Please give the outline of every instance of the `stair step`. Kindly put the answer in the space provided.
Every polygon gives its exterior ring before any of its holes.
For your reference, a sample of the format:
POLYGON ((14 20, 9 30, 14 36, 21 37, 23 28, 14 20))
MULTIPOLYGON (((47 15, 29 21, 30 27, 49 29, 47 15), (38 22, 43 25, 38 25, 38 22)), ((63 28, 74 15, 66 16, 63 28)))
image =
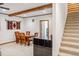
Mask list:
POLYGON ((75 22, 71 22, 73 21, 69 22, 66 22, 66 24, 79 24, 79 21, 75 22))
POLYGON ((79 29, 65 29, 64 32, 65 30, 70 31, 79 31, 79 29))
POLYGON ((79 29, 74 29, 76 30, 72 29, 66 29, 63 31, 79 31, 79 29))
POLYGON ((66 26, 79 26, 79 24, 66 24, 66 26))
POLYGON ((73 55, 62 52, 58 54, 60 55, 58 56, 73 56, 73 55))
POLYGON ((74 18, 76 19, 75 20, 73 19, 68 20, 65 22, 77 22, 78 21, 79 23, 79 19, 74 18))
POLYGON ((70 25, 67 25, 69 26, 65 25, 65 28, 79 28, 79 24, 78 26, 76 25, 77 26, 72 25, 74 26, 70 25))
POLYGON ((66 24, 79 24, 79 22, 66 22, 66 24))
POLYGON ((72 37, 64 37, 63 40, 64 42, 68 42, 77 43, 78 45, 79 41, 79 38, 75 37, 76 38, 72 37))
POLYGON ((79 39, 79 34, 77 33, 78 34, 74 33, 76 34, 70 33, 64 33, 64 36, 67 37, 78 37, 79 39))
POLYGON ((74 19, 76 20, 71 19, 66 21, 69 22, 75 22, 79 21, 79 18, 78 20, 74 19))
POLYGON ((79 38, 77 37, 63 37, 63 41, 65 39, 73 40, 77 40, 78 42, 79 38))
POLYGON ((77 26, 64 26, 67 28, 79 28, 79 26, 75 25, 77 26))
POLYGON ((76 20, 71 19, 66 21, 69 22, 75 22, 79 21, 79 19, 74 19, 76 20))
POLYGON ((79 43, 79 40, 69 39, 63 39, 63 41, 72 42, 79 43))
POLYGON ((65 29, 69 29, 76 30, 77 29, 78 31, 79 27, 72 27, 68 26, 66 27, 65 28, 65 29))
POLYGON ((79 30, 69 30, 65 29, 64 32, 67 33, 79 33, 79 30))
POLYGON ((61 44, 61 46, 68 47, 76 48, 79 49, 79 43, 75 43, 63 41, 61 44))
POLYGON ((70 47, 61 47, 60 50, 60 52, 62 52, 73 55, 79 56, 79 49, 74 48, 70 47))
POLYGON ((64 41, 62 43, 73 45, 79 46, 79 43, 72 42, 68 42, 64 41))

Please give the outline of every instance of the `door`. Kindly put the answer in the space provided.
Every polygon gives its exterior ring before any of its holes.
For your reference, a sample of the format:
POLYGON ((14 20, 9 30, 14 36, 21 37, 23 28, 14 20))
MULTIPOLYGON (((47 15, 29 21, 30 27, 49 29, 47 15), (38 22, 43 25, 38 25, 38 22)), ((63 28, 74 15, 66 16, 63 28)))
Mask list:
POLYGON ((45 39, 48 40, 49 38, 49 21, 47 20, 40 20, 40 35, 41 39, 45 39))

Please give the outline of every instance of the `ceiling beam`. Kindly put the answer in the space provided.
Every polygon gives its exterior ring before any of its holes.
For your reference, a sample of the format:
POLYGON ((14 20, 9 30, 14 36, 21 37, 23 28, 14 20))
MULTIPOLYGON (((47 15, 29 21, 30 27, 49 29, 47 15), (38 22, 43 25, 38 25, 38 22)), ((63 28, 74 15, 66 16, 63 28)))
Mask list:
POLYGON ((14 16, 22 14, 28 13, 41 10, 45 9, 52 8, 52 3, 46 5, 40 6, 33 8, 26 10, 28 9, 21 11, 9 14, 7 15, 12 16, 14 16))

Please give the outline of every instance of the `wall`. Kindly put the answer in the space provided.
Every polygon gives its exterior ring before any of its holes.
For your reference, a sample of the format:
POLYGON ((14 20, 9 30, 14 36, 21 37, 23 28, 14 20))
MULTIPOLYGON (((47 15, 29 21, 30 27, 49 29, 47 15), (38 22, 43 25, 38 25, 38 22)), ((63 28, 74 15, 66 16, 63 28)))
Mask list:
MULTIPOLYGON (((26 27, 25 31, 31 31, 31 35, 32 34, 35 32, 41 33, 40 32, 40 20, 49 20, 49 36, 52 34, 51 30, 52 32, 51 27, 52 19, 52 15, 43 15, 45 16, 40 16, 28 18, 25 18, 25 29, 26 27), (31 21, 34 19, 34 22, 31 21)), ((40 36, 40 35, 39 34, 39 36, 40 36)), ((50 39, 51 38, 49 38, 49 39, 50 39)))
MULTIPOLYGON (((53 34, 52 33, 51 30, 52 32, 51 27, 51 25, 52 21, 51 23, 52 17, 51 16, 53 15, 48 15, 35 17, 27 18, 23 19, 25 18, 14 17, 10 17, 6 15, 0 14, 0 44, 7 42, 14 41, 15 39, 15 37, 14 32, 18 30, 7 30, 7 24, 6 20, 12 20, 21 21, 21 29, 17 31, 25 32, 27 31, 31 31, 31 33, 37 32, 40 33, 40 29, 39 26, 40 28, 39 23, 40 25, 39 21, 42 20, 49 20, 49 35, 53 34), (31 21, 34 19, 34 22, 31 21)), ((39 34, 39 36, 40 36, 40 35, 39 34)))
POLYGON ((67 11, 67 4, 65 3, 57 3, 56 5, 55 3, 54 9, 53 13, 54 12, 52 23, 53 21, 53 55, 56 56, 58 55, 59 51, 60 43, 61 43, 64 31, 65 21, 66 23, 67 11))
POLYGON ((3 43, 13 41, 15 40, 14 32, 17 30, 7 30, 7 24, 6 20, 12 20, 21 21, 21 28, 22 29, 18 30, 23 32, 24 28, 23 25, 24 27, 23 23, 24 25, 23 21, 24 22, 22 18, 16 17, 10 17, 6 15, 0 14, 0 44, 3 43))

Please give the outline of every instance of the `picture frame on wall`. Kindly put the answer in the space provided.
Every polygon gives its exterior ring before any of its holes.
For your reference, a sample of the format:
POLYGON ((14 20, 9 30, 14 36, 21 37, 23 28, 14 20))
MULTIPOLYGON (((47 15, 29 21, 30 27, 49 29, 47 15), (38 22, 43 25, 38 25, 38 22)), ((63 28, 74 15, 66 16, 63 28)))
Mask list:
POLYGON ((16 30, 20 29, 20 21, 7 21, 7 29, 9 30, 18 29, 16 30))

